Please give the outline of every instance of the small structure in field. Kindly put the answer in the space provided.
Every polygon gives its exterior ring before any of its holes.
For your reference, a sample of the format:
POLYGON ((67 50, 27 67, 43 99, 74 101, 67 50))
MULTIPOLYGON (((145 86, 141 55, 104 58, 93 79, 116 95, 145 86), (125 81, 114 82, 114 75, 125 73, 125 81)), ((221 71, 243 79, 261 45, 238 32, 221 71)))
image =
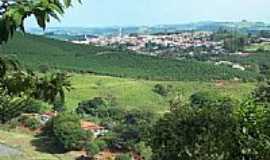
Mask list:
POLYGON ((98 137, 103 135, 109 131, 105 128, 106 127, 100 126, 92 122, 86 121, 81 121, 81 125, 82 129, 91 131, 94 135, 94 137, 98 137))

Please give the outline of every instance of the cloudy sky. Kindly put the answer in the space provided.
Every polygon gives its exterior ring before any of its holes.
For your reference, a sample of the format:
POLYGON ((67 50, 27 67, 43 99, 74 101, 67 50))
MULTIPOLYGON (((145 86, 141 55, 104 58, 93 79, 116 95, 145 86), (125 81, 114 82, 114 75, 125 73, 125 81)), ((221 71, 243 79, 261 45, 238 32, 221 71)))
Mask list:
MULTIPOLYGON (((143 25, 170 24, 174 24, 190 22, 207 21, 238 21, 242 20, 255 21, 261 21, 270 22, 270 0, 84 0, 82 5, 76 3, 73 8, 69 9, 63 17, 61 23, 54 21, 49 26, 81 26, 86 27, 120 26, 143 25)), ((27 21, 28 26, 34 27, 35 23, 33 19, 27 21)))

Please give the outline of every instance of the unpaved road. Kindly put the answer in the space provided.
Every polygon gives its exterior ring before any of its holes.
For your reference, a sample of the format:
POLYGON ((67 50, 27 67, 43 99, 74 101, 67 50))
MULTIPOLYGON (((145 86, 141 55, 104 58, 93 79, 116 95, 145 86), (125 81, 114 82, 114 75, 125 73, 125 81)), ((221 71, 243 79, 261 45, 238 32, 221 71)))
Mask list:
POLYGON ((7 146, 3 144, 0 144, 0 157, 3 156, 12 156, 19 155, 22 153, 20 151, 13 148, 7 146))

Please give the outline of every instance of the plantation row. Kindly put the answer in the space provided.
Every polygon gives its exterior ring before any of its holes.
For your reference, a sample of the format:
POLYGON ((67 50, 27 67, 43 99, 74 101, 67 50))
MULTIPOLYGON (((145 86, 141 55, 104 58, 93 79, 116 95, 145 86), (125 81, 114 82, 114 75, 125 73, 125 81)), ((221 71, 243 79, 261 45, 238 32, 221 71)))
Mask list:
POLYGON ((258 75, 253 72, 236 70, 226 66, 218 66, 208 63, 191 60, 180 60, 163 59, 131 53, 126 53, 129 51, 117 51, 108 48, 82 45, 78 45, 31 35, 24 35, 16 34, 14 38, 1 48, 1 52, 14 55, 23 63, 35 69, 46 70, 51 68, 66 69, 64 70, 87 72, 104 75, 108 75, 120 77, 126 77, 147 79, 160 80, 178 80, 187 81, 194 80, 206 81, 223 79, 226 80, 237 78, 247 80, 255 80, 258 75))

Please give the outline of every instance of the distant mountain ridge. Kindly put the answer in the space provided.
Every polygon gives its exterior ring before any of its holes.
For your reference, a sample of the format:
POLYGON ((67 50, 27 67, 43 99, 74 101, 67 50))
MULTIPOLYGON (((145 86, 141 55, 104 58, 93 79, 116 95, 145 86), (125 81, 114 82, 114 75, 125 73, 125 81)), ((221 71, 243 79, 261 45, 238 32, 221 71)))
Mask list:
POLYGON ((270 30, 270 24, 263 22, 250 22, 246 21, 236 22, 223 22, 207 21, 203 21, 205 22, 200 22, 181 24, 162 25, 148 26, 138 26, 122 27, 118 26, 112 27, 94 27, 90 28, 86 27, 54 27, 48 28, 44 33, 42 29, 32 28, 28 31, 31 33, 41 35, 48 35, 50 36, 54 35, 59 35, 76 36, 83 35, 106 36, 115 36, 119 35, 120 27, 122 34, 129 34, 133 33, 142 34, 153 34, 161 32, 172 32, 193 31, 191 30, 198 31, 216 31, 221 28, 226 29, 233 30, 235 29, 246 32, 255 32, 261 30, 270 30))

